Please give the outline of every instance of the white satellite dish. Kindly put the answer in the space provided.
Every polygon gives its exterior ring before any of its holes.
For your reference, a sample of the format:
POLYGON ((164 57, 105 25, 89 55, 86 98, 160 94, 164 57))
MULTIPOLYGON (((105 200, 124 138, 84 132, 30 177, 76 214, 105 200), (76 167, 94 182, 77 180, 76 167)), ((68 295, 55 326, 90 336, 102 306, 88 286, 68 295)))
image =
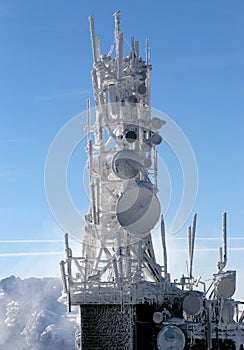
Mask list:
POLYGON ((157 337, 157 345, 159 350, 183 350, 185 346, 185 337, 183 333, 178 327, 174 326, 165 326, 159 333, 157 337))
POLYGON ((113 159, 112 166, 114 172, 119 178, 124 179, 128 179, 136 177, 138 174, 143 165, 142 164, 141 158, 139 153, 135 151, 126 149, 116 153, 113 159))
POLYGON ((125 191, 119 199, 118 201, 116 210, 117 218, 121 226, 131 233, 140 234, 148 232, 155 226, 159 218, 160 214, 160 204, 158 198, 147 183, 143 181, 134 184, 135 186, 125 191))
POLYGON ((236 286, 236 271, 228 271, 226 272, 220 273, 215 275, 215 279, 216 279, 215 283, 215 287, 217 294, 225 299, 232 297, 235 292, 236 286))
POLYGON ((163 313, 158 311, 154 313, 153 316, 153 320, 156 324, 160 324, 163 320, 163 313))
POLYGON ((189 315, 197 315, 202 311, 203 307, 202 296, 199 292, 195 291, 191 292, 190 292, 184 297, 183 304, 183 310, 189 315))
POLYGON ((165 121, 160 119, 156 117, 153 117, 152 120, 152 127, 155 129, 159 129, 164 125, 167 123, 165 121))

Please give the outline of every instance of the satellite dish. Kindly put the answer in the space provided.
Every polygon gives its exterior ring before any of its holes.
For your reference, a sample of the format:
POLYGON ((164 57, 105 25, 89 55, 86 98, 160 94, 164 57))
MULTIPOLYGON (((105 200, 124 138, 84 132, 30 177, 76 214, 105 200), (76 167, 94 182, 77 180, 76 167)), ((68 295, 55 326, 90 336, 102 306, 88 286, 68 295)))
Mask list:
POLYGON ((185 346, 185 337, 183 333, 178 327, 174 326, 165 326, 159 333, 157 337, 157 345, 159 350, 183 350, 185 346))
POLYGON ((218 295, 226 299, 232 297, 235 291, 236 287, 236 271, 227 271, 227 272, 219 274, 216 274, 215 277, 216 280, 215 285, 216 291, 218 295))
POLYGON ((158 130, 159 129, 164 125, 166 124, 166 122, 156 117, 153 117, 152 120, 152 126, 153 128, 158 130))
POLYGON ((151 137, 150 136, 150 140, 153 144, 158 145, 162 142, 162 138, 159 134, 153 133, 151 137))
POLYGON ((144 84, 140 84, 142 85, 139 85, 138 89, 138 93, 142 95, 144 95, 146 93, 146 89, 147 90, 145 85, 144 84))
POLYGON ((126 140, 128 141, 126 142, 132 143, 136 141, 137 137, 137 135, 135 131, 131 130, 129 130, 125 135, 126 140))
POLYGON ((201 312, 203 307, 202 302, 202 298, 200 293, 196 292, 190 292, 184 297, 183 304, 183 310, 189 315, 197 315, 201 312))
POLYGON ((124 179, 130 179, 135 177, 138 175, 139 171, 142 167, 141 160, 141 158, 138 152, 131 150, 126 149, 128 150, 123 150, 114 155, 112 166, 114 172, 119 178, 124 179))
POLYGON ((153 321, 157 324, 161 323, 163 320, 163 313, 158 311, 154 313, 153 316, 153 321))
POLYGON ((117 218, 121 226, 131 233, 140 234, 148 232, 155 226, 159 218, 160 214, 160 205, 159 201, 157 197, 150 187, 147 182, 142 181, 134 184, 135 186, 125 191, 119 199, 118 201, 116 210, 117 218))

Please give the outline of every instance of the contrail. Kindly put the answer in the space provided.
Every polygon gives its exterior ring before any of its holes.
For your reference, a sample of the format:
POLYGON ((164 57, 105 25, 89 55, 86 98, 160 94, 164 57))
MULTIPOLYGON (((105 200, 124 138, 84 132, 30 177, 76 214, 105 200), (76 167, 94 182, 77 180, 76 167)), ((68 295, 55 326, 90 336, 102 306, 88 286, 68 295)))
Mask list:
MULTIPOLYGON (((222 240, 222 237, 197 237, 194 239, 199 240, 211 240, 218 241, 222 240)), ((173 238, 168 238, 169 241, 180 240, 187 240, 187 237, 177 237, 173 238)), ((232 237, 228 238, 228 241, 240 240, 244 240, 244 237, 232 237)))
MULTIPOLYGON (((215 252, 219 250, 218 248, 198 248, 194 250, 197 252, 206 252, 213 251, 215 252)), ((236 248, 228 248, 228 251, 244 251, 244 248, 240 247, 236 248)), ((169 248, 171 251, 176 252, 187 252, 187 249, 174 249, 176 248, 171 249, 169 248)))
MULTIPOLYGON (((17 240, 0 240, 0 243, 62 243, 65 241, 61 239, 60 240, 48 239, 41 239, 37 240, 29 239, 21 239, 17 240)), ((201 237, 197 238, 196 236, 196 240, 207 240, 205 241, 211 240, 216 241, 220 241, 223 239, 220 237, 201 237)), ((182 240, 187 240, 187 237, 175 237, 174 238, 170 238, 166 239, 169 241, 182 240)), ((244 240, 244 237, 232 237, 228 238, 228 241, 233 241, 244 240)), ((70 239, 70 241, 73 241, 73 239, 70 239)))
POLYGON ((50 243, 65 242, 62 240, 53 240, 49 239, 48 241, 48 239, 44 240, 46 239, 34 240, 29 240, 25 239, 27 240, 21 239, 23 240, 0 240, 0 243, 50 243))
POLYGON ((13 257, 30 256, 39 256, 56 255, 61 255, 65 253, 63 252, 27 252, 23 253, 0 253, 0 257, 13 257))
MULTIPOLYGON (((22 253, 0 253, 0 257, 8 257, 35 256, 39 256, 58 255, 62 255, 65 253, 63 252, 26 252, 22 253)), ((212 251, 213 252, 217 252, 218 250, 218 248, 198 248, 194 250, 198 252, 208 252, 212 251)), ((228 251, 244 251, 244 247, 239 247, 237 248, 228 248, 228 251)), ((187 252, 187 249, 170 249, 168 250, 172 250, 175 252, 187 252)))

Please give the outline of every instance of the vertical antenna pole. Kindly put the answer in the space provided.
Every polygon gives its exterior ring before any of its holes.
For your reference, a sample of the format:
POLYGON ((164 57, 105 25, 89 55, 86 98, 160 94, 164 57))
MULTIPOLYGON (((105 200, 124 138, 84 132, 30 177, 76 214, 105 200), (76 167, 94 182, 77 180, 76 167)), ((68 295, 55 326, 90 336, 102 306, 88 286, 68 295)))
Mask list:
POLYGON ((135 49, 136 57, 138 60, 139 56, 139 42, 137 41, 135 41, 135 49))
POLYGON ((65 250, 67 259, 72 257, 72 251, 69 246, 68 235, 68 233, 66 233, 65 236, 65 250))
POLYGON ((114 13, 115 19, 115 39, 116 37, 120 32, 120 11, 118 11, 114 13))
POLYGON ((100 185, 98 177, 96 180, 96 204, 97 220, 98 225, 100 221, 100 185))
POLYGON ((197 218, 197 214, 195 214, 193 220, 192 228, 191 233, 191 254, 190 271, 190 277, 192 277, 193 261, 194 251, 195 239, 196 223, 197 218))
POLYGON ((88 142, 89 144, 90 136, 90 99, 88 99, 86 100, 87 106, 87 134, 88 142))
POLYGON ((92 183, 92 179, 93 163, 92 146, 92 140, 91 137, 88 141, 88 146, 89 162, 89 177, 90 191, 91 199, 92 197, 92 186, 91 188, 92 183))
POLYGON ((122 242, 121 238, 120 233, 117 233, 116 238, 116 245, 117 243, 116 252, 117 258, 118 270, 121 281, 122 283, 123 273, 123 261, 122 246, 122 242))
POLYGON ((122 68, 123 52, 123 33, 120 32, 119 34, 118 43, 118 49, 117 51, 117 47, 116 49, 117 53, 116 52, 117 60, 117 79, 120 80, 122 76, 122 68))
POLYGON ((98 59, 96 58, 98 58, 97 51, 97 43, 95 31, 94 18, 95 17, 91 16, 89 18, 90 26, 90 30, 92 46, 93 56, 94 64, 96 63, 98 59))
POLYGON ((134 48, 135 45, 134 44, 134 37, 131 37, 131 49, 132 57, 134 57, 135 46, 134 48))
POLYGON ((96 226, 97 223, 97 219, 96 206, 95 191, 95 185, 92 181, 91 185, 92 201, 92 209, 93 217, 93 221, 96 226))
MULTIPOLYGON (((150 42, 148 38, 146 40, 146 64, 147 76, 146 80, 147 98, 147 102, 148 106, 150 106, 150 72, 151 68, 149 64, 150 60, 150 42)), ((150 119, 151 111, 149 107, 149 119, 150 119)))
POLYGON ((222 247, 219 247, 219 257, 218 268, 218 272, 220 272, 223 265, 223 251, 222 247))
POLYGON ((149 65, 150 57, 150 42, 148 38, 146 40, 146 63, 147 67, 149 65))
POLYGON ((61 276, 62 278, 64 290, 65 293, 68 293, 68 288, 66 279, 65 268, 65 262, 62 260, 60 263, 61 276))
POLYGON ((197 214, 195 214, 193 220, 192 226, 188 227, 188 232, 189 256, 189 277, 192 278, 193 262, 194 250, 195 240, 196 222, 197 218, 197 214))
POLYGON ((90 198, 92 198, 92 211, 94 223, 95 223, 96 219, 94 216, 95 214, 95 205, 94 200, 95 202, 94 193, 94 187, 92 184, 92 172, 93 164, 92 147, 92 143, 90 125, 90 99, 88 99, 86 100, 87 104, 87 128, 88 146, 89 164, 89 175, 90 193, 90 198))
POLYGON ((115 33, 114 33, 116 45, 116 54, 117 72, 117 79, 119 80, 121 79, 122 69, 123 48, 123 33, 120 32, 120 11, 118 11, 114 14, 115 18, 115 33))
POLYGON ((96 37, 96 47, 97 61, 99 59, 101 54, 100 51, 100 38, 98 37, 96 37))
POLYGON ((167 253, 166 242, 165 229, 164 218, 162 214, 161 216, 161 235, 163 251, 163 256, 164 262, 163 260, 164 266, 164 277, 167 281, 168 277, 167 260, 167 253))
POLYGON ((227 214, 228 213, 224 212, 222 218, 222 226, 223 242, 223 269, 226 265, 227 261, 227 214))
POLYGON ((67 260, 67 279, 68 283, 67 286, 68 294, 67 292, 68 300, 68 311, 71 312, 71 301, 70 286, 72 282, 72 270, 71 265, 72 251, 69 246, 68 238, 68 234, 66 232, 65 237, 65 249, 67 260))
POLYGON ((128 238, 128 234, 127 232, 126 241, 126 279, 127 277, 128 281, 131 281, 131 254, 130 249, 128 243, 129 245, 128 238))
POLYGON ((192 229, 190 225, 188 228, 188 252, 189 260, 189 264, 188 268, 189 268, 188 274, 189 272, 189 276, 191 279, 190 270, 191 258, 192 246, 191 248, 192 242, 192 236, 191 229, 192 229))
POLYGON ((140 273, 142 272, 142 244, 141 239, 138 243, 137 251, 138 259, 137 271, 140 273))
POLYGON ((154 146, 153 150, 154 166, 154 170, 155 184, 156 190, 158 187, 158 155, 156 150, 154 146))
POLYGON ((115 281, 119 289, 120 289, 121 285, 119 276, 117 262, 115 258, 112 259, 113 270, 114 268, 115 281))

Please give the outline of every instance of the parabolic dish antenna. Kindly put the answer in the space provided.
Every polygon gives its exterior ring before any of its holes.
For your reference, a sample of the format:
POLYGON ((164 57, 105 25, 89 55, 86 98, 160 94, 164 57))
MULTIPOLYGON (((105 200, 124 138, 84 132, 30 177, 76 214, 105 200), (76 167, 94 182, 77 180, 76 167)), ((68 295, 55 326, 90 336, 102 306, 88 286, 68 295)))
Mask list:
POLYGON ((159 333, 157 337, 157 345, 159 350, 183 350, 185 345, 185 337, 183 333, 178 327, 174 326, 165 326, 159 333))
POLYGON ((234 271, 227 271, 224 273, 215 275, 216 280, 215 284, 215 288, 218 295, 226 299, 232 297, 235 292, 236 286, 236 272, 234 271))
POLYGON ((128 179, 136 177, 138 174, 143 165, 141 163, 141 158, 138 152, 131 150, 123 150, 117 153, 116 153, 113 159, 112 166, 114 172, 119 178, 124 179, 128 179))
POLYGON ((137 234, 142 234, 150 231, 156 224, 159 218, 160 214, 160 204, 158 198, 147 183, 143 181, 134 184, 135 186, 125 191, 119 199, 118 201, 116 210, 117 218, 121 226, 129 232, 137 234))
POLYGON ((200 294, 196 292, 190 292, 184 297, 183 304, 183 310, 189 315, 198 315, 202 310, 203 306, 202 302, 202 298, 200 294))
POLYGON ((153 321, 157 324, 161 323, 163 320, 163 314, 162 312, 158 312, 158 311, 154 313, 153 316, 153 321))
POLYGON ((217 289, 217 291, 218 295, 224 298, 228 298, 232 297, 235 291, 235 282, 233 279, 229 278, 225 278, 218 282, 216 289, 217 289))

